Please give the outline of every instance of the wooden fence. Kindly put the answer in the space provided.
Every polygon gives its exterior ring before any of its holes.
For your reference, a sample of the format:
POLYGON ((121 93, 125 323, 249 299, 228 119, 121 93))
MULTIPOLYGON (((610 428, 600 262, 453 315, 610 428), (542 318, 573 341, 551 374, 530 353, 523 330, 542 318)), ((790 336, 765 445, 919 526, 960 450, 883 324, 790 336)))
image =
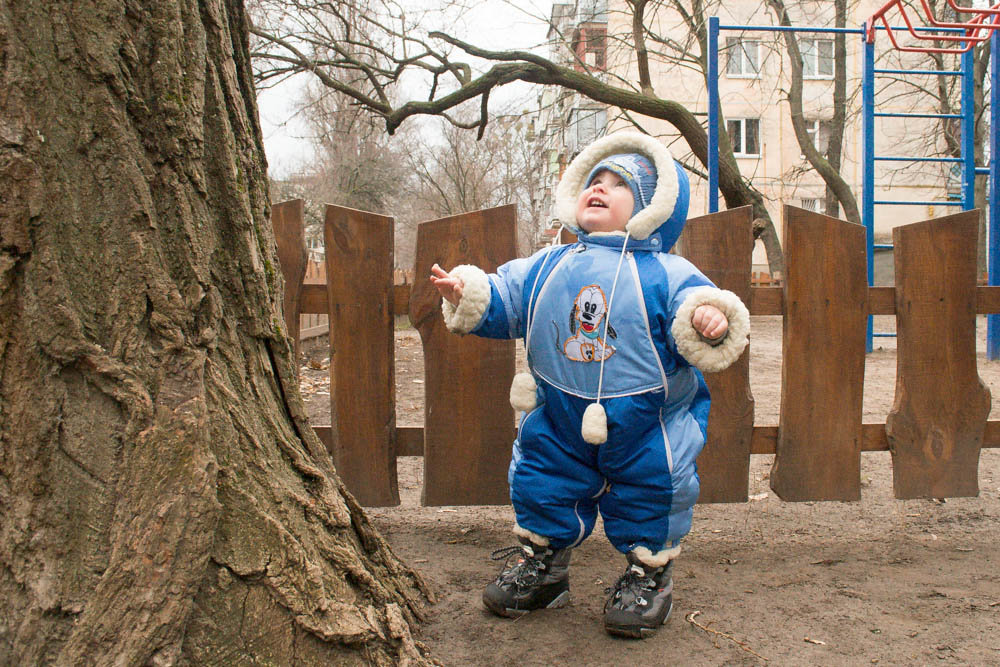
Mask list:
MULTIPOLYGON (((751 213, 748 207, 691 219, 677 248, 721 287, 737 292, 754 314, 784 316, 782 381, 779 426, 755 426, 747 352, 726 372, 706 376, 713 398, 706 446, 698 461, 702 488, 700 502, 744 502, 748 496, 750 455, 775 454, 770 486, 781 499, 790 501, 859 500, 861 451, 891 451, 896 498, 972 496, 978 494, 978 464, 981 447, 1000 447, 1000 421, 987 421, 991 398, 976 372, 975 313, 1000 313, 1000 287, 976 286, 976 245, 979 212, 970 211, 894 229, 895 287, 867 286, 863 227, 786 205, 783 212, 786 273, 780 286, 751 286, 751 213), (897 378, 895 403, 885 423, 862 423, 866 321, 869 314, 897 316, 897 378)), ((291 287, 286 288, 286 322, 296 321, 300 313, 329 313, 331 326, 331 399, 335 426, 315 426, 332 453, 338 472, 363 505, 398 505, 395 457, 405 455, 424 455, 424 505, 507 504, 506 474, 514 431, 507 391, 514 372, 514 342, 452 336, 443 326, 436 290, 426 281, 393 286, 393 219, 340 207, 327 207, 325 235, 329 270, 327 285, 303 285, 296 265, 285 266, 298 241, 290 223, 301 203, 276 204, 273 215, 283 270, 291 287), (425 426, 397 429, 394 410, 394 315, 407 314, 421 335, 425 365, 425 426)), ((414 275, 428 276, 431 264, 475 263, 489 272, 515 255, 515 208, 507 206, 420 224, 414 275)))

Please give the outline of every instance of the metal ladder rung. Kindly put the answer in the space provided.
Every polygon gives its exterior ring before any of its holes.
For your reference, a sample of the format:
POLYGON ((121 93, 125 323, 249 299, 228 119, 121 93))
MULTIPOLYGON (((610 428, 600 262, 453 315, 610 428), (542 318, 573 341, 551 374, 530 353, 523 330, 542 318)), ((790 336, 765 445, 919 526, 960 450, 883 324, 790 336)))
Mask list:
POLYGON ((883 69, 877 68, 872 71, 876 74, 908 74, 927 75, 950 76, 960 76, 964 73, 960 71, 947 70, 949 71, 935 70, 916 70, 894 69, 883 69))
POLYGON ((946 206, 962 206, 963 202, 947 201, 919 201, 897 200, 874 200, 873 204, 880 205, 912 205, 933 206, 937 205, 946 206))
POLYGON ((945 114, 923 113, 905 113, 901 112, 897 113, 891 112, 874 112, 873 117, 887 117, 910 118, 952 119, 959 119, 963 118, 961 114, 945 114))
POLYGON ((962 158, 946 157, 918 157, 896 156, 872 156, 875 161, 915 162, 930 162, 953 163, 959 163, 963 162, 962 158))

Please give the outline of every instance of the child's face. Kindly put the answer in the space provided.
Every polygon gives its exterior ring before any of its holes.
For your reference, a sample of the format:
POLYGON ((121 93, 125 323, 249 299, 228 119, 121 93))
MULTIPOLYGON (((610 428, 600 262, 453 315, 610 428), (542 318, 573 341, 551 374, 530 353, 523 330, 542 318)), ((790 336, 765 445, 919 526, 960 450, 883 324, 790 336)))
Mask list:
POLYGON ((630 187, 619 175, 607 170, 602 170, 594 177, 589 186, 582 191, 577 200, 576 219, 581 229, 588 233, 600 232, 623 231, 633 211, 634 201, 630 187))

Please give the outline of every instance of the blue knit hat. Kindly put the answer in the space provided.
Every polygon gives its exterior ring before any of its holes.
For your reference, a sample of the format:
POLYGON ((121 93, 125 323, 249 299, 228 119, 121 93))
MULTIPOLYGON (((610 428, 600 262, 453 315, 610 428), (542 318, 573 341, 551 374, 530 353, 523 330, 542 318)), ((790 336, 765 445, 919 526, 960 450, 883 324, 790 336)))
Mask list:
POLYGON ((612 155, 600 161, 590 172, 585 182, 588 188, 599 171, 606 170, 612 172, 622 178, 629 186, 633 195, 634 207, 630 217, 634 216, 649 204, 655 190, 657 182, 657 171, 651 160, 639 153, 629 153, 612 155))

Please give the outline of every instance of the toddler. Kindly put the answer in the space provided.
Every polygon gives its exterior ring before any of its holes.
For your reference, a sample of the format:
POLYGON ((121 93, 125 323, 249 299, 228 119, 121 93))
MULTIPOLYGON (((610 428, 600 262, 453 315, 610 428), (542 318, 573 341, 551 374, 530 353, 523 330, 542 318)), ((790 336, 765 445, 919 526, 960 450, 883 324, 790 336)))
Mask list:
POLYGON ((604 626, 611 634, 640 638, 655 632, 672 610, 672 565, 690 525, 699 487, 695 461, 705 442, 710 397, 701 373, 724 370, 743 353, 749 329, 749 312, 735 294, 718 289, 686 259, 669 253, 686 221, 689 197, 688 177, 658 140, 635 132, 618 132, 597 140, 572 160, 556 190, 558 219, 578 235, 578 243, 545 248, 532 256, 507 262, 490 276, 475 266, 461 265, 447 273, 435 264, 430 278, 444 298, 442 308, 450 331, 497 338, 524 337, 530 373, 517 374, 511 388, 511 404, 523 414, 514 444, 508 479, 520 546, 496 552, 501 557, 517 554, 483 592, 484 605, 495 614, 514 617, 535 609, 562 607, 568 602, 570 552, 592 532, 600 510, 607 538, 628 562, 605 604, 604 626))

